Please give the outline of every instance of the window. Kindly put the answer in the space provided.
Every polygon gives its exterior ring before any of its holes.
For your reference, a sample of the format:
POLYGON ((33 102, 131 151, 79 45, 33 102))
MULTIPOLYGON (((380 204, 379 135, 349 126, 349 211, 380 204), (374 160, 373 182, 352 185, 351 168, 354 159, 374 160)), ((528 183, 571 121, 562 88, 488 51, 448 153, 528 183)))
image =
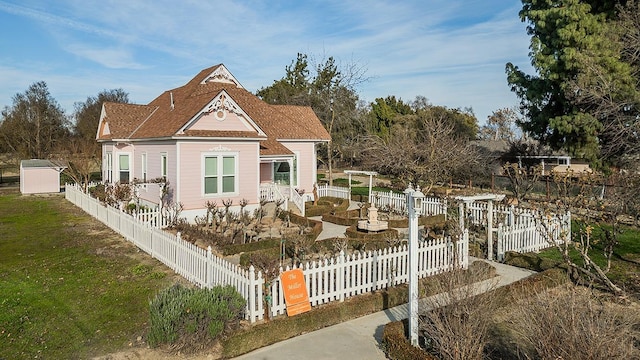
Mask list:
POLYGON ((129 161, 129 155, 127 154, 120 154, 119 157, 119 179, 120 183, 129 183, 130 166, 129 161))
POLYGON ((230 155, 206 155, 204 158, 204 195, 230 193, 235 192, 236 186, 236 156, 230 155))
POLYGON ((168 163, 167 162, 167 153, 161 153, 161 177, 166 180, 167 176, 168 163))
POLYGON ((113 181, 113 156, 112 152, 107 152, 106 154, 105 167, 105 173, 104 178, 105 182, 110 183, 113 181))
POLYGON ((274 182, 278 184, 298 186, 298 157, 296 153, 291 161, 291 163, 287 161, 277 162, 276 161, 273 165, 274 182))
POLYGON ((143 153, 141 156, 141 179, 143 183, 146 183, 147 181, 147 153, 143 153))
POLYGON ((278 184, 286 185, 290 185, 290 167, 288 162, 274 162, 274 182, 278 184))

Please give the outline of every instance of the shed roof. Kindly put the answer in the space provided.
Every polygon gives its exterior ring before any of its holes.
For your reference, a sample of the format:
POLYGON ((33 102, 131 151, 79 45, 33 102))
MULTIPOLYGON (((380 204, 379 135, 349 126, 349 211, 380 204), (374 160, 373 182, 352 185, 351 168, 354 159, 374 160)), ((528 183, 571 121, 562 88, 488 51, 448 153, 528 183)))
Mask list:
POLYGON ((21 163, 21 167, 24 168, 52 168, 58 170, 66 168, 66 166, 62 166, 55 163, 49 160, 41 159, 31 159, 29 160, 22 160, 21 163))

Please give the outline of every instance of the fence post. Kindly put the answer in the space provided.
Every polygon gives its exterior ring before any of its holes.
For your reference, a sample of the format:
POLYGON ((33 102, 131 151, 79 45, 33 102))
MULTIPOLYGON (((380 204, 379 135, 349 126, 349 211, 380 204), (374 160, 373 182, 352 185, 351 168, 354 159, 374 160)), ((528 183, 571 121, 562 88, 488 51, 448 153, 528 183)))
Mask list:
MULTIPOLYGON (((249 313, 250 322, 252 323, 256 322, 254 313, 256 308, 256 301, 261 301, 261 299, 256 300, 256 292, 255 269, 252 264, 249 268, 249 284, 247 304, 248 309, 249 313)), ((211 249, 211 247, 208 248, 211 249)))
POLYGON ((374 250, 373 252, 372 261, 372 281, 373 283, 372 290, 377 290, 378 276, 378 250, 374 250))
POLYGON ((500 262, 504 261, 504 237, 503 224, 499 222, 497 233, 497 240, 496 238, 498 251, 497 257, 500 262))
POLYGON ((339 301, 342 302, 344 301, 344 276, 345 268, 344 270, 345 262, 345 254, 343 250, 341 250, 338 257, 338 265, 336 269, 337 273, 337 282, 336 286, 339 296, 339 301))
POLYGON ((212 288, 213 286, 213 269, 212 254, 212 250, 211 246, 208 246, 207 250, 206 261, 207 272, 206 279, 206 287, 208 288, 212 288))
POLYGON ((466 229, 465 228, 465 219, 466 215, 464 211, 465 205, 465 203, 461 202, 459 204, 459 224, 460 230, 466 229))

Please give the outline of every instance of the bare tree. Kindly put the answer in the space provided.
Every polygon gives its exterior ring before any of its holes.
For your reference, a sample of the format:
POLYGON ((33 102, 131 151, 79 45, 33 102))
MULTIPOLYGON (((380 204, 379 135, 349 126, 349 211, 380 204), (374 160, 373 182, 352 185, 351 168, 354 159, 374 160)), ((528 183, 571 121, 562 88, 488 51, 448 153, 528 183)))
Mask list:
POLYGON ((62 145, 58 147, 53 161, 62 166, 67 168, 63 171, 76 183, 82 185, 84 191, 87 192, 87 187, 90 182, 92 173, 100 168, 100 157, 95 154, 99 154, 100 145, 95 141, 88 141, 79 137, 72 137, 62 145))
POLYGON ((513 193, 518 202, 522 203, 527 195, 531 192, 542 174, 542 165, 539 165, 528 168, 519 166, 519 164, 513 163, 505 163, 502 168, 504 174, 506 174, 510 182, 513 193))
POLYGON ((485 125, 480 128, 478 136, 480 139, 489 140, 505 140, 509 141, 513 140, 518 136, 518 130, 516 124, 521 120, 517 112, 511 108, 503 108, 492 112, 492 114, 488 117, 485 125))
POLYGON ((364 165, 381 173, 397 177, 404 181, 420 184, 426 192, 435 184, 439 182, 447 182, 457 172, 465 168, 477 166, 480 158, 475 148, 471 146, 468 141, 457 136, 454 125, 435 113, 427 111, 418 111, 416 115, 405 116, 398 120, 391 131, 391 136, 385 138, 375 135, 370 135, 363 140, 363 161, 364 165))
POLYGON ((2 147, 22 158, 48 158, 56 146, 63 142, 69 135, 68 120, 60 106, 50 94, 45 82, 35 82, 23 93, 16 94, 13 99, 14 103, 12 107, 4 107, 0 121, 0 140, 2 147))
POLYGON ((594 186, 602 181, 592 174, 583 174, 577 175, 570 171, 563 173, 554 173, 553 182, 557 190, 557 196, 554 205, 557 213, 553 214, 550 209, 540 212, 536 219, 538 227, 548 243, 559 251, 564 261, 573 273, 574 279, 580 280, 582 275, 591 283, 595 282, 601 284, 614 294, 624 297, 626 292, 617 285, 607 276, 615 248, 618 243, 618 218, 617 213, 606 212, 603 202, 593 200, 592 194, 594 186), (601 266, 592 258, 590 253, 595 243, 600 243, 607 265, 601 266), (608 224, 612 226, 612 230, 605 229, 596 235, 594 231, 594 225, 608 224), (571 219, 563 214, 580 214, 572 220, 578 231, 572 231, 571 219), (573 253, 579 254, 579 260, 572 258, 573 253))
POLYGON ((494 279, 480 281, 490 277, 488 265, 471 270, 463 271, 454 271, 434 278, 434 292, 438 294, 425 299, 427 305, 430 310, 421 322, 420 328, 425 334, 426 349, 438 354, 440 359, 463 360, 483 359, 484 350, 489 340, 488 338, 495 309, 500 305, 495 290, 497 283, 494 279))

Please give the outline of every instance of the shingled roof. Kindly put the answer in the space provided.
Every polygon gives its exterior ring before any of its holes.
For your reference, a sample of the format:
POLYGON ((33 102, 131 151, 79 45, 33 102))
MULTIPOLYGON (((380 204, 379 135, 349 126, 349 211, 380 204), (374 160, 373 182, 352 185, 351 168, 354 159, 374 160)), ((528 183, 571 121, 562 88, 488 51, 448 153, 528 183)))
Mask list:
POLYGON ((220 64, 203 70, 185 85, 165 92, 146 105, 104 103, 100 129, 97 135, 97 141, 120 140, 143 140, 147 139, 203 137, 220 138, 228 137, 239 138, 261 138, 261 155, 291 154, 278 140, 299 140, 330 141, 330 136, 310 107, 283 105, 269 105, 242 87, 221 63, 220 64), (226 93, 241 109, 259 129, 252 131, 181 130, 190 121, 203 111, 222 92, 226 93))

